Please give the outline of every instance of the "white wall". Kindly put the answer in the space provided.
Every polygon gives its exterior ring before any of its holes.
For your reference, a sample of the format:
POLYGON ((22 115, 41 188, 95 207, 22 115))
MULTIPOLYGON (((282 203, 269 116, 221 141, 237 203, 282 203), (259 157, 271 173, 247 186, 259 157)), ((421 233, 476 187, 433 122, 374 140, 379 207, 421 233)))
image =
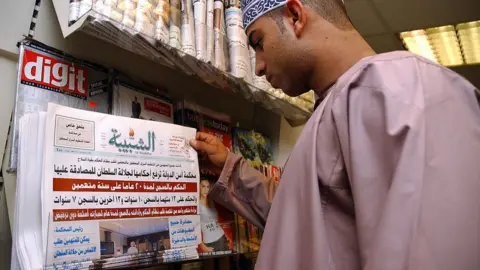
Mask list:
POLYGON ((0 0, 0 51, 5 51, 13 54, 17 54, 16 44, 23 36, 28 34, 30 24, 34 6, 36 0, 0 0))

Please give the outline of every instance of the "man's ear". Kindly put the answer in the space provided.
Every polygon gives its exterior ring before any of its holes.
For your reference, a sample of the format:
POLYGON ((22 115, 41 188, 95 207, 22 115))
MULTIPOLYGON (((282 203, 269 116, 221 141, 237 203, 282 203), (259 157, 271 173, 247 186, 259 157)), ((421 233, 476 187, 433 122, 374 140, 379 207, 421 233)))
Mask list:
POLYGON ((294 31, 296 36, 299 37, 301 36, 304 30, 307 20, 307 16, 306 12, 305 7, 300 1, 301 0, 287 0, 287 2, 284 10, 284 14, 286 18, 289 25, 291 25, 294 31))

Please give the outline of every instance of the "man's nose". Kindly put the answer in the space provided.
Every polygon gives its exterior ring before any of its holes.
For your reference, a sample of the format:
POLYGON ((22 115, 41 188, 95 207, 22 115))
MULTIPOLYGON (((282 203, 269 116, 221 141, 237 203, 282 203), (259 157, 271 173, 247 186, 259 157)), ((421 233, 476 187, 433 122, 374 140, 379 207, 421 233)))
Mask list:
POLYGON ((262 58, 257 54, 256 57, 255 70, 255 74, 260 77, 264 75, 265 75, 266 69, 266 65, 262 58))

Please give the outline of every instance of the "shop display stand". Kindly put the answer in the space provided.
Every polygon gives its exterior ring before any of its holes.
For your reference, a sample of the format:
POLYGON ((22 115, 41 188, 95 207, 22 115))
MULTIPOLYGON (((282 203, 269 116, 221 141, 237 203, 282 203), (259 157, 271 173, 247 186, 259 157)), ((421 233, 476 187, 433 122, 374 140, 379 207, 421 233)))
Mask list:
MULTIPOLYGON (((61 0, 53 0, 53 2, 63 36, 67 37, 79 31, 83 32, 143 57, 165 66, 176 69, 188 75, 198 77, 203 81, 218 88, 238 94, 248 101, 258 104, 267 109, 283 116, 287 119, 294 123, 300 124, 305 122, 311 114, 312 109, 310 103, 306 102, 301 98, 290 98, 284 95, 275 95, 266 91, 269 89, 260 89, 243 79, 232 76, 228 70, 223 71, 216 68, 211 64, 198 59, 180 50, 173 48, 168 45, 118 22, 92 9, 88 11, 75 22, 69 25, 68 19, 69 7, 69 2, 61 0)), ((224 42, 227 43, 227 38, 223 36, 224 42)))

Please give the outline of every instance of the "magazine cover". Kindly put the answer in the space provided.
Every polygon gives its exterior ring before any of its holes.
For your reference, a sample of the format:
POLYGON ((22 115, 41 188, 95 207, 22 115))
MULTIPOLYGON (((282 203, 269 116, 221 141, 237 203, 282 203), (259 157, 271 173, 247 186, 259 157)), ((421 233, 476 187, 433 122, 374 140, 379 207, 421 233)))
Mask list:
MULTIPOLYGON (((198 247, 198 251, 201 256, 227 254, 232 253, 234 242, 233 234, 234 216, 232 212, 208 199, 207 195, 211 188, 218 179, 221 170, 210 163, 206 157, 199 156, 200 176, 199 212, 201 221, 202 241, 198 247)), ((231 149, 230 118, 227 114, 220 113, 186 102, 180 102, 178 106, 179 109, 176 114, 176 123, 195 128, 200 131, 212 134, 220 138, 224 145, 231 149)))
POLYGON ((211 188, 218 178, 219 174, 209 176, 207 172, 202 173, 202 165, 201 165, 200 183, 199 210, 201 225, 202 241, 197 248, 200 256, 231 254, 234 247, 233 229, 234 221, 234 216, 232 212, 220 205, 210 200, 207 196, 211 188))
POLYGON ((25 40, 21 43, 20 51, 15 108, 13 119, 13 127, 11 156, 9 162, 9 171, 13 172, 17 169, 18 122, 20 118, 26 114, 46 111, 49 102, 85 110, 108 113, 109 107, 109 79, 108 72, 105 68, 73 57, 65 53, 32 40, 25 40))
POLYGON ((271 164, 273 161, 273 147, 270 139, 264 136, 260 133, 256 132, 252 130, 247 130, 239 128, 233 128, 232 133, 233 149, 234 153, 240 154, 246 159, 252 161, 258 165, 263 164, 271 164))
POLYGON ((245 159, 254 161, 257 157, 257 147, 252 131, 239 128, 232 128, 232 145, 234 153, 242 155, 245 159))
POLYGON ((232 144, 230 118, 231 117, 223 113, 216 112, 207 108, 185 101, 177 103, 177 111, 175 114, 175 123, 195 128, 199 131, 209 133, 218 137, 223 143, 226 146, 231 150, 232 144))
MULTIPOLYGON (((184 250, 184 256, 189 258, 198 256, 196 249, 200 242, 201 228, 199 212, 199 183, 200 179, 197 153, 189 144, 189 140, 195 137, 195 129, 164 123, 150 122, 79 110, 53 104, 50 104, 47 113, 44 154, 42 227, 45 235, 47 265, 59 265, 82 261, 103 259, 112 262, 118 258, 126 258, 126 263, 134 261, 137 255, 153 252, 157 254, 172 249, 194 248, 192 250, 184 250)), ((162 259, 167 260, 177 253, 165 253, 162 259)))
POLYGON ((171 100, 165 96, 159 94, 155 95, 149 93, 137 87, 135 87, 125 82, 119 80, 114 83, 113 90, 113 95, 112 114, 115 115, 133 118, 169 123, 173 123, 173 105, 171 100))

